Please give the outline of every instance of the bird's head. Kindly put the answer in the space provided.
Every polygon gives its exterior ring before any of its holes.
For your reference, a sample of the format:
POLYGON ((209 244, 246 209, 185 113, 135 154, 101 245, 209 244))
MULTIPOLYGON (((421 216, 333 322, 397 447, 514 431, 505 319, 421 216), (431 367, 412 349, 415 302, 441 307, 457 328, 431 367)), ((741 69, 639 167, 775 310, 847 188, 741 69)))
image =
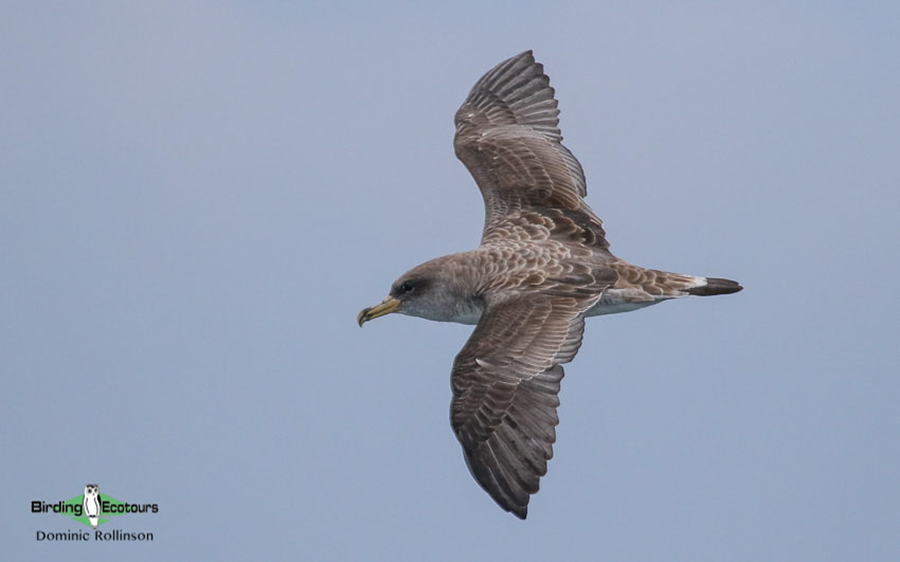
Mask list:
POLYGON ((454 267, 444 258, 435 259, 420 265, 405 273, 393 283, 388 296, 383 302, 375 306, 361 310, 357 319, 359 326, 370 320, 392 313, 397 313, 439 321, 447 321, 471 324, 476 322, 481 313, 481 300, 475 298, 472 291, 465 286, 454 267))

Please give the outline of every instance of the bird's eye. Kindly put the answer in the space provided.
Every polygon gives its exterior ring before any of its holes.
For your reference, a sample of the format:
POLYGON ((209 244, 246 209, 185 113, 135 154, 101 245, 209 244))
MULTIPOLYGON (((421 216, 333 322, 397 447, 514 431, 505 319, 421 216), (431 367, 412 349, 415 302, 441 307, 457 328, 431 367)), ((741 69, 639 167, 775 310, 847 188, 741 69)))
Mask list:
POLYGON ((403 293, 408 293, 412 292, 415 288, 413 284, 408 281, 405 282, 400 285, 400 291, 403 293))

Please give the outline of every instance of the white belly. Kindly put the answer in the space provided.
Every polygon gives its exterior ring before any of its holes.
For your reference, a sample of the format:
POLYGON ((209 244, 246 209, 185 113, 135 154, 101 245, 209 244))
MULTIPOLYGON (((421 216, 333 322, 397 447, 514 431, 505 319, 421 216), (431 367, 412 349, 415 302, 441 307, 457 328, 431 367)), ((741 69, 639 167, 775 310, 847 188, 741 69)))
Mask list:
MULTIPOLYGON (((585 316, 589 317, 626 312, 632 311, 659 303, 674 297, 653 297, 642 291, 636 291, 632 289, 609 289, 604 294, 599 302, 585 312, 585 316), (652 300, 641 300, 649 298, 652 300)), ((482 314, 482 308, 473 303, 466 306, 459 305, 453 311, 452 315, 433 316, 425 314, 420 314, 421 317, 432 320, 472 325, 477 324, 482 314)))
POLYGON ((598 303, 586 311, 585 316, 588 317, 619 313, 632 311, 659 303, 669 299, 669 297, 661 297, 651 300, 636 300, 639 298, 646 299, 648 295, 642 291, 638 294, 630 294, 634 290, 624 289, 610 289, 605 292, 598 303))

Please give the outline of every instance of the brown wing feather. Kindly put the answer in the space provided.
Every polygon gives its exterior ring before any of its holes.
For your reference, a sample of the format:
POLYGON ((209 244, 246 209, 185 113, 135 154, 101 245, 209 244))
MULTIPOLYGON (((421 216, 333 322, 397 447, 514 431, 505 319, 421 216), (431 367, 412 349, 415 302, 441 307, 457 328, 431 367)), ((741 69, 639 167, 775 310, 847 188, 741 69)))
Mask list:
POLYGON ((515 220, 527 211, 543 214, 563 211, 575 216, 582 229, 591 232, 585 237, 597 248, 608 248, 601 221, 583 200, 586 193, 586 183, 581 164, 562 143, 562 136, 558 127, 558 111, 553 89, 540 63, 536 63, 530 50, 501 63, 484 75, 475 85, 456 115, 455 152, 474 177, 483 195, 486 211, 484 237, 488 241, 498 230, 508 228, 509 219, 515 220))
POLYGON ((572 360, 580 346, 584 327, 583 312, 599 298, 580 299, 542 294, 525 296, 495 304, 488 304, 474 332, 455 360, 451 379, 454 396, 451 407, 451 420, 454 431, 462 446, 468 467, 476 480, 501 507, 525 519, 530 495, 538 491, 540 477, 546 474, 556 436, 558 394, 564 373, 561 365, 572 360))

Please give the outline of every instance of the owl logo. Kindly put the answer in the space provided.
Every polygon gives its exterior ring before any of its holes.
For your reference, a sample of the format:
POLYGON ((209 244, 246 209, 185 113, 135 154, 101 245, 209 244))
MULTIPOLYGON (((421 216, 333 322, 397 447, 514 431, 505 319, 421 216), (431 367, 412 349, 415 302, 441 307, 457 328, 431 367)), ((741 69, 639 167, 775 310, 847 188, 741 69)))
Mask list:
POLYGON ((96 484, 86 484, 84 492, 84 497, 83 502, 84 512, 88 517, 91 526, 96 529, 98 525, 98 521, 101 510, 101 502, 99 492, 99 486, 96 484))

